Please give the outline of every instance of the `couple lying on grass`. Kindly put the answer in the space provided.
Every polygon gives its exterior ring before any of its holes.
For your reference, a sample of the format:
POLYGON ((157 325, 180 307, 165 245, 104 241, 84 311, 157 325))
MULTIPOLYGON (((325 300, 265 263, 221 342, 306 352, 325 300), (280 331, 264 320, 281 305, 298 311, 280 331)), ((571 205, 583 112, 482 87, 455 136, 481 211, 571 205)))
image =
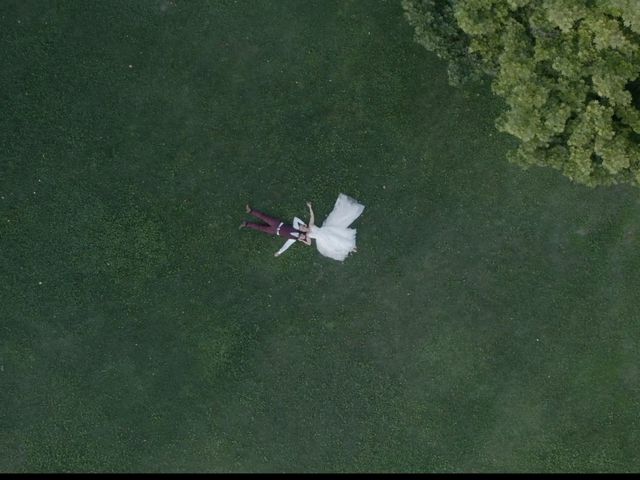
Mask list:
POLYGON ((279 256, 294 243, 298 241, 310 246, 314 239, 318 251, 323 255, 336 260, 342 261, 351 253, 357 251, 356 244, 356 229, 348 227, 363 213, 364 206, 354 199, 344 194, 340 193, 331 212, 320 227, 314 224, 314 214, 311 203, 307 202, 310 217, 308 226, 299 217, 294 217, 293 224, 289 224, 284 221, 254 209, 247 205, 245 211, 266 223, 242 222, 239 228, 250 228, 270 235, 284 237, 288 240, 274 256, 279 256))

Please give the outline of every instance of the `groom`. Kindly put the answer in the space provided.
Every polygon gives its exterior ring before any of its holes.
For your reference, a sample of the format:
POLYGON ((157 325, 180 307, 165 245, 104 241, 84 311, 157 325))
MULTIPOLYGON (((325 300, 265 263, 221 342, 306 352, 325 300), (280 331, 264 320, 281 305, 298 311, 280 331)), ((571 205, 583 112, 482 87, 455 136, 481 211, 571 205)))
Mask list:
MULTIPOLYGON (((299 241, 307 245, 311 245, 311 241, 307 233, 309 230, 306 224, 298 217, 294 217, 293 225, 288 224, 281 220, 254 209, 253 210, 247 203, 246 208, 246 212, 258 218, 267 224, 263 224, 243 221, 239 228, 250 228, 271 235, 284 237, 288 239, 283 246, 274 256, 279 256, 291 246, 294 242, 299 241)), ((311 208, 311 205, 308 201, 307 205, 311 208)))

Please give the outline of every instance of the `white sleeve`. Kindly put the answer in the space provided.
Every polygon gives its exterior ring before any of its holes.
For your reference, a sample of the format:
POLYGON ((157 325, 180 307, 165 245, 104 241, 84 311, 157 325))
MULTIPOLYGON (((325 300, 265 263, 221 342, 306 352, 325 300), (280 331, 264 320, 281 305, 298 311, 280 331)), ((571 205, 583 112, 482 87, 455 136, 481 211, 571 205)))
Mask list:
POLYGON ((306 224, 304 221, 297 217, 294 217, 293 222, 293 226, 294 228, 299 230, 299 228, 302 224, 302 226, 306 226, 306 224))
POLYGON ((286 241, 282 247, 278 252, 276 252, 275 256, 279 256, 280 255, 285 251, 293 244, 297 241, 294 239, 290 239, 286 241))

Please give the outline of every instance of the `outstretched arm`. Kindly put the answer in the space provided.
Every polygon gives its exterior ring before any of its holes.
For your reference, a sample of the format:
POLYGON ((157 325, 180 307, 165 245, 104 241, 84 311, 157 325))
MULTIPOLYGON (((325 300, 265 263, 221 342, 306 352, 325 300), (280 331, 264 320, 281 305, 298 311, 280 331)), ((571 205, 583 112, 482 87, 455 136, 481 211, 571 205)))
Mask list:
POLYGON ((277 257, 279 256, 286 251, 289 247, 295 243, 295 239, 290 239, 285 242, 285 244, 281 247, 282 248, 273 255, 277 257))
POLYGON ((309 225, 309 229, 310 227, 315 225, 314 220, 314 213, 312 209, 312 205, 311 202, 307 202, 307 205, 309 209, 310 214, 309 225))

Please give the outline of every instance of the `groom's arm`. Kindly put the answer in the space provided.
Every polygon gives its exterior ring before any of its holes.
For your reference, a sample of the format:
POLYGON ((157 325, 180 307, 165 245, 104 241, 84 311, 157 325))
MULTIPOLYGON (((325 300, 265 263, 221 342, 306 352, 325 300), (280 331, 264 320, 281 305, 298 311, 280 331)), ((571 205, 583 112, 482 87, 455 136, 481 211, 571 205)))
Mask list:
POLYGON ((296 230, 300 230, 301 225, 302 226, 306 226, 306 224, 301 219, 296 216, 295 216, 293 220, 293 226, 296 230))
POLYGON ((288 239, 278 252, 277 252, 273 255, 277 257, 279 256, 291 246, 297 240, 293 239, 288 239))

